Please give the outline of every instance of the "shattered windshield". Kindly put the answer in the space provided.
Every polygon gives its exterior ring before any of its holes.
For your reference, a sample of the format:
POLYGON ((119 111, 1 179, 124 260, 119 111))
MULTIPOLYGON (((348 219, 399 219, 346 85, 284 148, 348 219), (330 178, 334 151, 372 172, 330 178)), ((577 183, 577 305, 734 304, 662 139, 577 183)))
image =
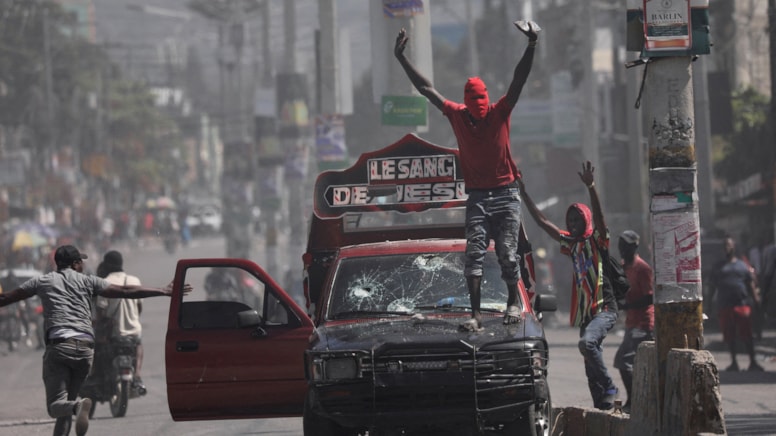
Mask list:
MULTIPOLYGON (((438 252, 434 253, 387 255, 344 259, 337 268, 326 319, 340 319, 364 316, 395 316, 431 312, 454 311, 467 311, 471 308, 464 273, 464 254, 460 252, 438 252)), ((482 310, 487 311, 503 311, 506 307, 507 291, 494 253, 488 252, 485 261, 482 284, 482 310)))

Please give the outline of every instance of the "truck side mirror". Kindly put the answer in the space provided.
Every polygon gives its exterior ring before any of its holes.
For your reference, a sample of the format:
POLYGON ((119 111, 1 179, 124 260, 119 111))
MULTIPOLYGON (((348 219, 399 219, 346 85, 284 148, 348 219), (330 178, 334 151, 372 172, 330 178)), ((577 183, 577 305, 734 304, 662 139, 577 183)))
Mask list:
POLYGON ((261 325, 262 322, 261 317, 256 310, 246 310, 238 313, 238 327, 241 328, 257 327, 261 325))
POLYGON ((539 313, 544 312, 553 312, 557 310, 557 298, 555 295, 541 294, 537 294, 536 297, 534 307, 535 312, 539 313))

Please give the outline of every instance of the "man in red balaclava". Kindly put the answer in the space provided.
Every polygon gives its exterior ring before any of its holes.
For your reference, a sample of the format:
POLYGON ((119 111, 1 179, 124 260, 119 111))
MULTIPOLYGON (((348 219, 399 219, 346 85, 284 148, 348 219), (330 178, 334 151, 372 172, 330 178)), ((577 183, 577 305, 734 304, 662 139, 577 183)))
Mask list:
POLYGON ((609 233, 595 186, 594 167, 589 160, 582 165, 582 171, 578 173, 589 193, 592 209, 581 203, 574 203, 568 207, 566 214, 566 231, 560 228, 549 220, 539 209, 526 191, 524 181, 521 176, 517 179, 523 200, 527 209, 540 228, 560 244, 560 252, 572 260, 573 274, 569 324, 580 328, 578 347, 583 359, 589 388, 595 407, 602 410, 612 409, 618 394, 618 390, 603 360, 602 345, 604 339, 615 324, 618 317, 618 306, 609 280, 604 280, 603 263, 608 261, 609 251, 609 233))
POLYGON ((482 331, 480 303, 483 262, 490 240, 494 241, 504 280, 508 290, 507 308, 504 318, 504 324, 518 323, 521 312, 517 298, 520 275, 520 257, 517 251, 521 219, 520 195, 516 183, 518 171, 510 151, 510 115, 517 102, 532 65, 540 27, 532 21, 515 21, 515 26, 529 38, 528 46, 516 67, 507 93, 494 104, 490 104, 486 84, 478 77, 469 78, 464 88, 464 105, 445 99, 403 54, 409 39, 405 29, 401 29, 396 40, 394 53, 415 88, 447 117, 457 139, 463 176, 468 196, 466 210, 466 233, 467 243, 464 275, 466 279, 472 307, 472 318, 460 326, 463 331, 482 331))

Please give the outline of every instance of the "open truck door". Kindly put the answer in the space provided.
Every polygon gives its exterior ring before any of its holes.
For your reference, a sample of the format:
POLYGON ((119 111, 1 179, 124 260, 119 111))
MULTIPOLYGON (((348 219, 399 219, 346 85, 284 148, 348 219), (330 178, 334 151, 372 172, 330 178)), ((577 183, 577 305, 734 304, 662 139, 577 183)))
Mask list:
POLYGON ((312 321, 266 272, 253 262, 243 259, 185 259, 178 262, 174 280, 174 291, 171 299, 165 347, 165 358, 168 404, 173 419, 177 421, 211 419, 260 418, 286 416, 301 416, 307 387, 304 368, 304 353, 313 330, 312 321), (184 283, 191 284, 194 290, 185 296, 182 291, 184 283))

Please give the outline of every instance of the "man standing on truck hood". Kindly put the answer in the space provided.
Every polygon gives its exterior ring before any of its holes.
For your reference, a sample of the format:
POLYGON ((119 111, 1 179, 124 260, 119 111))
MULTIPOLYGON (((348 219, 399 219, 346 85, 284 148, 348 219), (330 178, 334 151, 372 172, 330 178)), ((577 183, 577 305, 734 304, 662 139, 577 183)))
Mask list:
POLYGON ((443 97, 433 86, 431 82, 420 73, 404 54, 409 38, 405 29, 401 29, 396 39, 394 53, 415 88, 448 118, 457 140, 465 185, 468 196, 466 208, 466 236, 467 240, 465 274, 472 307, 472 318, 460 326, 463 331, 482 331, 480 304, 483 260, 491 239, 495 242, 496 251, 509 295, 504 324, 518 323, 520 309, 517 305, 517 291, 520 278, 520 257, 517 251, 519 230, 521 223, 520 196, 515 181, 518 176, 517 167, 511 155, 509 134, 511 113, 517 102, 531 68, 540 28, 536 23, 529 21, 516 21, 515 26, 528 37, 529 43, 515 70, 507 93, 494 104, 490 103, 486 85, 479 77, 469 78, 464 88, 464 104, 454 102, 443 97))

